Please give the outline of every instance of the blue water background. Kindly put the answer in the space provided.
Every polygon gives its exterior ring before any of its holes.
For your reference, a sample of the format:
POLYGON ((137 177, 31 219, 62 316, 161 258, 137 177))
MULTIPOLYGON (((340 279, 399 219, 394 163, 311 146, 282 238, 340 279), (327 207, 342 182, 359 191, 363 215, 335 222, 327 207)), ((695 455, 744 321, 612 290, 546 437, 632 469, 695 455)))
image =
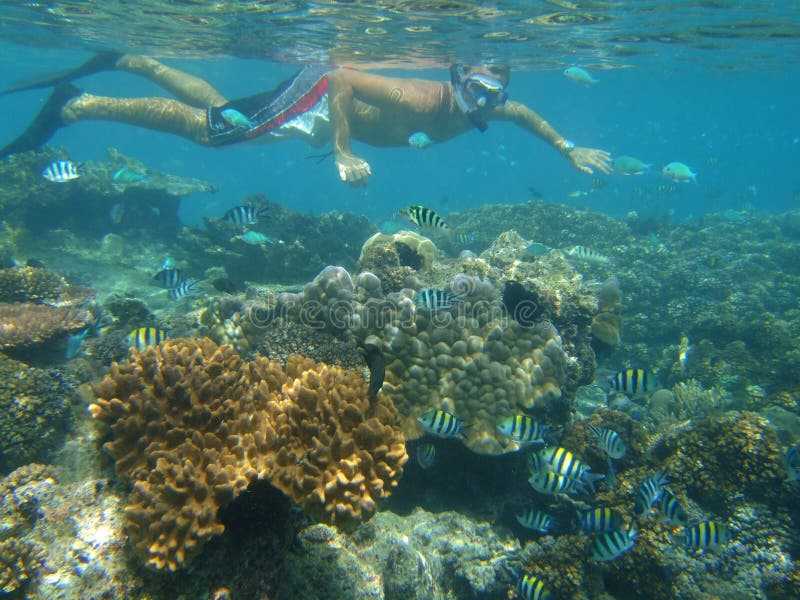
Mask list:
MULTIPOLYGON (((640 176, 608 175, 603 188, 591 191, 591 177, 577 171, 547 144, 507 123, 492 123, 487 133, 473 132, 424 150, 374 148, 355 142, 353 150, 371 164, 373 174, 366 189, 352 189, 339 182, 331 157, 319 164, 306 156, 326 152, 296 140, 267 145, 240 145, 218 149, 204 148, 174 136, 121 124, 93 121, 81 122, 59 131, 50 143, 65 147, 74 161, 103 160, 110 145, 156 170, 209 180, 221 190, 216 194, 185 198, 181 217, 189 224, 198 222, 201 216, 218 216, 251 194, 260 193, 299 212, 354 211, 377 221, 409 203, 421 203, 446 213, 489 203, 515 203, 533 199, 530 187, 542 194, 543 200, 595 208, 619 217, 634 209, 645 215, 669 215, 676 219, 729 209, 783 211, 800 207, 800 119, 797 108, 800 95, 800 65, 793 54, 782 64, 739 66, 734 55, 726 68, 679 60, 675 50, 658 57, 626 61, 632 68, 593 72, 601 83, 588 89, 566 79, 558 69, 511 72, 510 96, 536 110, 561 133, 581 145, 606 149, 615 154, 631 154, 655 165, 653 172, 640 176), (660 167, 671 161, 682 161, 698 172, 697 183, 678 184, 678 193, 663 195, 651 193, 647 202, 640 191, 671 183, 660 174, 660 167), (569 197, 570 192, 589 191, 587 196, 569 197)), ((183 60, 165 58, 165 63, 205 78, 231 99, 270 89, 297 70, 295 65, 229 58, 183 60)), ((6 88, 19 79, 75 66, 90 55, 84 52, 18 46, 4 41, 0 46, 0 88, 6 88)), ((8 143, 34 116, 50 90, 38 90, 0 97, 0 143, 8 143)), ((104 73, 78 80, 78 85, 94 94, 120 96, 168 95, 148 80, 126 73, 104 73)), ((448 76, 445 68, 425 70, 383 70, 384 74, 445 80, 448 76)))

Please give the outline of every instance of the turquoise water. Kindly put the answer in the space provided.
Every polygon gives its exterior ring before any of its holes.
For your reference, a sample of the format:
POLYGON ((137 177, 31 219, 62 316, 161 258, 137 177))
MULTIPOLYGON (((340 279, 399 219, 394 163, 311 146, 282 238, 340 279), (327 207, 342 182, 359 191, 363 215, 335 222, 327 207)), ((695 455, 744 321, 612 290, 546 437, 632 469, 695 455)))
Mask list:
MULTIPOLYGON (((451 63, 509 65, 509 98, 532 108, 575 145, 636 157, 651 166, 642 174, 583 173, 541 139, 503 121, 428 147, 373 147, 354 140, 353 152, 372 166, 367 187, 342 184, 329 151, 296 140, 207 148, 174 135, 107 121, 83 121, 58 129, 44 149, 0 159, 0 592, 14 598, 65 598, 323 600, 548 599, 517 585, 529 574, 559 599, 800 598, 797 482, 800 478, 800 115, 800 3, 759 0, 255 2, 0 2, 0 90, 74 67, 101 51, 144 54, 209 82, 231 100, 270 90, 310 62, 335 64, 395 77, 448 81, 451 63), (560 479, 530 449, 567 448, 590 474, 560 479), (613 549, 585 523, 593 506, 613 510, 613 549), (69 158, 81 177, 58 183, 41 175, 44 167, 69 158), (642 484, 649 480, 672 504, 641 511, 642 484), (691 182, 672 182, 661 169, 678 160, 697 174, 691 182), (598 82, 587 87, 565 76, 568 67, 582 67, 598 82), (414 227, 408 214, 426 215, 439 214, 414 227), (515 429, 511 417, 537 419, 515 429)), ((0 147, 24 132, 51 94, 47 87, 0 96, 0 147)), ((167 96, 166 90, 128 72, 103 71, 73 81, 89 94, 123 98, 167 96)))
MULTIPOLYGON (((385 73, 446 80, 449 63, 489 57, 512 65, 511 98, 529 105, 577 144, 635 156, 655 166, 645 177, 611 176, 590 196, 571 198, 570 193, 591 189, 591 178, 578 173, 550 147, 507 124, 493 124, 486 133, 471 132, 445 144, 424 150, 355 148, 374 168, 368 190, 350 190, 338 183, 331 159, 317 165, 305 156, 316 153, 298 141, 265 147, 200 148, 179 139, 115 124, 81 123, 59 132, 53 142, 68 147, 72 157, 81 161, 101 156, 110 145, 153 166, 188 177, 201 172, 221 189, 220 197, 192 204, 186 215, 217 214, 249 193, 263 192, 276 201, 303 211, 356 210, 376 219, 413 201, 449 211, 494 202, 520 202, 529 198, 529 185, 550 200, 592 207, 620 216, 632 209, 655 214, 673 211, 680 217, 731 208, 784 210, 797 206, 800 126, 794 104, 798 83, 798 16, 792 3, 736 2, 661 4, 656 2, 584 3, 569 11, 569 3, 542 3, 532 8, 517 2, 469 3, 376 3, 256 3, 220 5, 139 3, 119 9, 111 2, 84 10, 81 3, 5 3, 0 85, 76 65, 95 49, 150 52, 183 69, 208 79, 230 99, 273 88, 307 58, 366 66, 385 73), (698 185, 682 186, 677 196, 642 198, 642 190, 663 183, 658 169, 674 159, 689 164, 698 174, 698 185), (601 81, 596 87, 583 88, 560 74, 569 65, 582 65, 601 81)), ((130 96, 164 94, 156 87, 129 74, 102 74, 77 82, 91 93, 130 96)), ((44 90, 2 98, 5 119, 0 137, 11 140, 47 95, 44 90)))

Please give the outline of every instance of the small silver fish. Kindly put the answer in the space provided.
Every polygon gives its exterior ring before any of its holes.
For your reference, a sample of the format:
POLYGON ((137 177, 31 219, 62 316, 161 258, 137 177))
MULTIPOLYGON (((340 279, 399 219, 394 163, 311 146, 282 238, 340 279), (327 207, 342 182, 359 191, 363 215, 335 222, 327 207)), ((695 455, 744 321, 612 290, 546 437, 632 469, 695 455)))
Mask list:
POLYGON ((415 295, 414 302, 417 307, 430 311, 434 311, 451 308, 460 301, 457 296, 446 290, 442 290, 424 289, 415 295))
POLYGON ((43 170, 42 177, 54 183, 65 183, 76 179, 80 176, 74 164, 70 161, 60 160, 62 161, 55 161, 43 170))
POLYGON ((253 122, 247 117, 239 111, 235 109, 229 108, 221 111, 222 118, 230 125, 234 127, 252 129, 254 126, 253 122))
POLYGON ((192 295, 197 292, 196 285, 200 282, 197 280, 184 280, 177 286, 168 290, 168 295, 170 299, 176 301, 192 295))

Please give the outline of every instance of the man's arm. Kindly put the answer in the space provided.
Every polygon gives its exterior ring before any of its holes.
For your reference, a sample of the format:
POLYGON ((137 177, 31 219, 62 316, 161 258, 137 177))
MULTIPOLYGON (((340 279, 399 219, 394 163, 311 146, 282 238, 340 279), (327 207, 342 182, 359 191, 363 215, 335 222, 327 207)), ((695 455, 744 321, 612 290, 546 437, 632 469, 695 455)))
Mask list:
POLYGON ((579 147, 571 147, 566 138, 560 134, 545 120, 537 113, 519 102, 509 101, 503 106, 495 108, 492 112, 490 119, 511 121, 521 128, 538 136, 570 159, 574 166, 584 172, 591 174, 595 168, 606 174, 611 171, 611 157, 609 153, 602 150, 579 147))
POLYGON ((352 185, 365 185, 372 172, 368 163, 352 154, 350 143, 350 119, 353 108, 353 102, 354 92, 352 84, 342 70, 332 72, 328 75, 329 89, 329 106, 332 130, 332 142, 335 161, 341 180, 352 185))

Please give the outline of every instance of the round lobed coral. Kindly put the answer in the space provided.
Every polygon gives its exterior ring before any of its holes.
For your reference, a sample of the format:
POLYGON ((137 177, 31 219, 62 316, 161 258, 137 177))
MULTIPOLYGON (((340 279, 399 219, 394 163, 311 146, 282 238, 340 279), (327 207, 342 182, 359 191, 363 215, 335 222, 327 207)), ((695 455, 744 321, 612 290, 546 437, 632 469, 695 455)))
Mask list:
POLYGON ((116 460, 117 474, 134 484, 126 514, 126 526, 133 546, 150 568, 174 570, 187 564, 209 538, 224 531, 216 513, 256 479, 267 479, 317 519, 348 529, 373 515, 377 501, 387 496, 400 478, 407 455, 395 408, 385 397, 370 405, 363 375, 292 356, 284 372, 280 364, 262 357, 248 364, 228 345, 218 346, 208 338, 200 340, 169 340, 140 354, 133 349, 130 361, 113 365, 109 374, 96 390, 98 400, 89 408, 95 418, 109 425, 115 438, 104 446, 116 460))
POLYGON ((39 369, 11 359, 0 353, 0 471, 6 472, 40 457, 59 443, 69 427, 70 421, 69 407, 74 388, 56 372, 39 369))

